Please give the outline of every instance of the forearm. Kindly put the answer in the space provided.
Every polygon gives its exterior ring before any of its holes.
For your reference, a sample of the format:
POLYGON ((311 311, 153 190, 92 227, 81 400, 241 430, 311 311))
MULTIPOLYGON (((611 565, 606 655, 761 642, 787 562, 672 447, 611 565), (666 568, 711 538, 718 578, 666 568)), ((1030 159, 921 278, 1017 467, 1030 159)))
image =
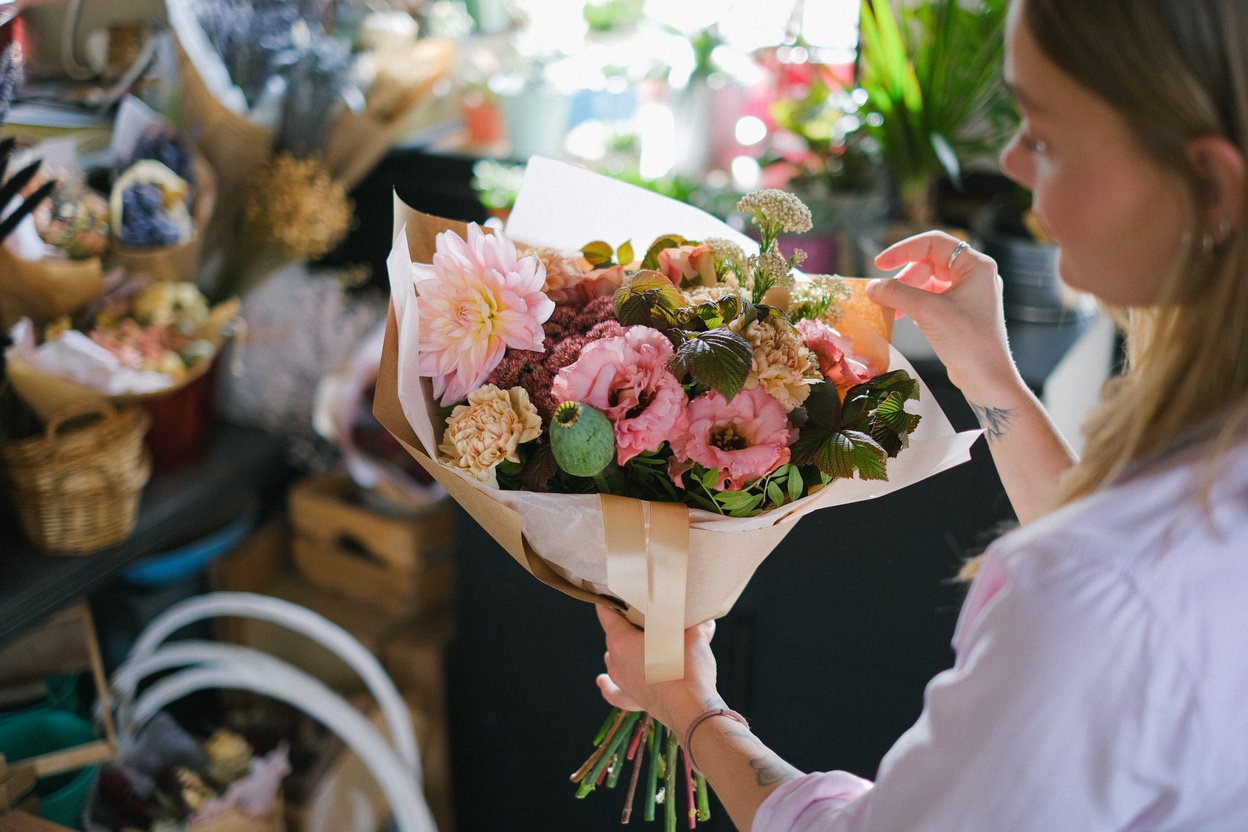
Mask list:
MULTIPOLYGON (((801 776, 800 772, 769 749, 743 725, 728 717, 716 716, 700 722, 690 740, 692 757, 732 819, 736 827, 744 832, 751 829, 756 812, 767 796, 780 785, 801 776)), ((673 724, 668 725, 682 738, 693 719, 705 709, 724 706, 722 700, 714 699, 704 703, 693 703, 678 709, 669 717, 673 724)))
POLYGON ((1054 503, 1061 475, 1076 462, 1074 453, 1062 437, 1041 403, 1016 375, 989 389, 975 390, 966 393, 967 400, 983 430, 998 473, 1019 521, 1025 524, 1045 513, 1054 503))

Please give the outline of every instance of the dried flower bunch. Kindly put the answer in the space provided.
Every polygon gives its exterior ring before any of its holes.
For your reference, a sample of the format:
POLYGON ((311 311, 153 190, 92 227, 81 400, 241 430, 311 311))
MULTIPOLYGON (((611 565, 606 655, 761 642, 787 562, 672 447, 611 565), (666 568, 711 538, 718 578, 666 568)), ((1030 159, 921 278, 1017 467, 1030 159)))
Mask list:
POLYGON ((244 216, 247 224, 263 243, 276 245, 296 259, 316 260, 328 253, 347 234, 353 220, 354 206, 341 183, 334 180, 324 166, 314 159, 300 159, 288 153, 280 153, 253 179, 252 194, 245 207, 244 216))
POLYGON ((508 237, 469 225, 466 240, 453 232, 440 233, 431 263, 413 265, 420 322, 418 372, 430 379, 434 396, 447 411, 437 456, 444 463, 499 488, 562 493, 603 493, 689 505, 731 516, 752 516, 795 501, 841 477, 887 479, 887 459, 902 450, 919 420, 904 405, 918 394, 917 382, 903 371, 890 372, 856 355, 852 341, 834 328, 839 306, 849 295, 841 278, 795 276, 803 254, 782 255, 776 237, 810 229, 811 215, 802 201, 783 191, 766 189, 743 197, 738 209, 757 223, 762 243, 754 255, 725 240, 688 240, 672 233, 659 238, 639 258, 631 246, 591 242, 578 253, 518 249, 508 237))

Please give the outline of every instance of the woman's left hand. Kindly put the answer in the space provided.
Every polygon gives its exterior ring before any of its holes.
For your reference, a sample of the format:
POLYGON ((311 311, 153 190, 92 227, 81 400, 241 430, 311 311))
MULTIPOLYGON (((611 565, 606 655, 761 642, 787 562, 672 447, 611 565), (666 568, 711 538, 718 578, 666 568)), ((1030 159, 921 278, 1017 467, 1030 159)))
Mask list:
POLYGON ((685 630, 684 678, 674 681, 648 685, 645 679, 644 633, 620 614, 600 604, 597 608, 599 620, 606 635, 607 651, 604 658, 608 672, 597 676, 597 683, 608 704, 630 711, 647 711, 670 729, 690 710, 695 714, 706 708, 708 701, 719 701, 716 685, 717 667, 709 645, 715 629, 714 621, 705 622, 685 630))

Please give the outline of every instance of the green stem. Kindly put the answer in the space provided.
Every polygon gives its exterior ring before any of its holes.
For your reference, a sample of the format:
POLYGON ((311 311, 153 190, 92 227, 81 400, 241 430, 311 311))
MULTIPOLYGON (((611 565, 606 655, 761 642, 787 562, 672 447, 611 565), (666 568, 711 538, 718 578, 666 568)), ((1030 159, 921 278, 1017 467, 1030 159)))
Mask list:
POLYGON ((598 780, 606 766, 610 764, 612 760, 618 752, 620 747, 631 735, 631 730, 642 714, 639 712, 629 712, 619 730, 607 741, 605 751, 581 782, 576 793, 576 798, 583 798, 595 789, 598 780))
POLYGON ((695 776, 695 786, 697 801, 697 817, 699 821, 706 821, 710 818, 709 795, 705 777, 698 772, 695 776))
POLYGON ((677 817, 676 808, 677 802, 676 791, 677 753, 679 746, 675 733, 670 731, 667 738, 666 757, 665 798, 664 803, 666 832, 676 832, 677 817))
POLYGON ((655 820, 655 809, 657 794, 661 753, 663 747, 665 727, 656 720, 653 724, 653 730, 647 738, 647 752, 649 756, 647 772, 647 787, 644 805, 644 820, 649 821, 655 820))
POLYGON ((602 725, 594 737, 592 743, 595 747, 602 742, 606 736, 608 731, 616 719, 620 709, 613 707, 608 714, 602 725))

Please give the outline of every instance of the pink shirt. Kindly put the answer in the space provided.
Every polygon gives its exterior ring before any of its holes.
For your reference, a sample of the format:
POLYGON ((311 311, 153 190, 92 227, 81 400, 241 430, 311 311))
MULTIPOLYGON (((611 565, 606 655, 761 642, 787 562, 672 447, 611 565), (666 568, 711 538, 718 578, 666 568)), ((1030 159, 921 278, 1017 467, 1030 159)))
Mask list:
POLYGON ((963 832, 1068 832, 1126 830, 1248 831, 1248 442, 1223 457, 1208 516, 1193 504, 1206 469, 1197 461, 1177 459, 1020 528, 994 543, 962 609, 953 640, 956 664, 928 683, 922 715, 883 758, 875 784, 843 772, 814 773, 783 785, 766 799, 755 817, 755 832, 904 832, 908 830, 963 832))

